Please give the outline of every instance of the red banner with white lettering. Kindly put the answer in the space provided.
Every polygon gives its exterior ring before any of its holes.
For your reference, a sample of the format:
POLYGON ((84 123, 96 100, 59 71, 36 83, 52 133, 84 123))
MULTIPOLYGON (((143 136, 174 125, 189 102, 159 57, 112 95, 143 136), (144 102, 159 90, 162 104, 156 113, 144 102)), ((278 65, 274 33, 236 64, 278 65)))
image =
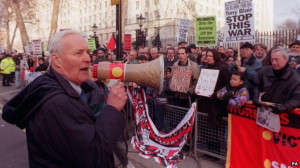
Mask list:
POLYGON ((132 47, 132 35, 130 34, 124 34, 124 51, 130 52, 132 47))
POLYGON ((228 107, 230 112, 228 119, 228 145, 226 167, 227 168, 293 168, 300 167, 300 110, 294 110, 288 113, 280 113, 280 119, 281 127, 280 132, 277 133, 262 127, 256 124, 257 107, 249 104, 239 108, 228 107))

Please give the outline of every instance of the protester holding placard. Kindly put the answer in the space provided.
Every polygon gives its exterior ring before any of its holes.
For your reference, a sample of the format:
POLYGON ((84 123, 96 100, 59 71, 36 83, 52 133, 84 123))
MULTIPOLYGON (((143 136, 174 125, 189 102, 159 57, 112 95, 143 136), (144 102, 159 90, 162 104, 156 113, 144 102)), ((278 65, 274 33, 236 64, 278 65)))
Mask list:
POLYGON ((174 105, 184 107, 189 107, 189 96, 191 96, 195 91, 195 89, 200 72, 199 66, 188 58, 188 52, 186 47, 180 47, 178 51, 179 60, 174 63, 172 70, 172 77, 170 85, 170 89, 175 92, 174 98, 173 103, 174 101, 174 105))
POLYGON ((219 70, 219 75, 218 75, 216 84, 214 90, 213 94, 209 97, 199 96, 197 103, 198 103, 198 111, 203 112, 208 114, 208 124, 212 126, 215 126, 220 124, 225 111, 226 111, 226 101, 220 100, 217 99, 217 91, 221 89, 229 83, 229 74, 227 68, 227 66, 222 64, 220 60, 221 60, 217 50, 213 49, 208 49, 206 55, 206 65, 201 69, 219 70))
MULTIPOLYGON (((217 50, 215 49, 208 49, 206 55, 206 64, 201 70, 201 74, 206 70, 217 70, 219 71, 213 92, 209 97, 203 96, 199 96, 197 100, 198 107, 198 111, 200 112, 207 113, 208 115, 208 119, 207 119, 209 127, 205 128, 209 132, 221 132, 221 128, 220 125, 222 121, 222 117, 225 116, 226 112, 226 101, 217 99, 217 91, 224 87, 229 81, 229 76, 228 71, 226 66, 221 63, 221 59, 219 54, 217 50)), ((220 153, 220 142, 217 140, 209 140, 206 142, 208 147, 208 151, 216 153, 220 153)), ((204 132, 200 131, 200 136, 207 136, 207 132, 204 132)), ((207 86, 208 90, 212 88, 214 86, 207 86)), ((207 85, 211 84, 208 80, 207 85)), ((217 158, 209 157, 214 160, 217 158)), ((211 73, 212 76, 215 73, 211 73)), ((215 76, 211 78, 215 78, 217 76, 215 76)), ((205 90, 205 88, 201 90, 205 90)), ((198 83, 197 86, 198 88, 198 83)))
POLYGON ((263 67, 261 62, 258 61, 253 54, 254 52, 254 48, 252 44, 248 42, 246 42, 240 47, 241 51, 241 60, 237 59, 229 68, 229 72, 232 74, 234 72, 241 72, 245 73, 246 78, 245 82, 246 86, 248 89, 250 94, 250 98, 254 97, 253 96, 253 86, 255 79, 256 81, 258 71, 263 67))

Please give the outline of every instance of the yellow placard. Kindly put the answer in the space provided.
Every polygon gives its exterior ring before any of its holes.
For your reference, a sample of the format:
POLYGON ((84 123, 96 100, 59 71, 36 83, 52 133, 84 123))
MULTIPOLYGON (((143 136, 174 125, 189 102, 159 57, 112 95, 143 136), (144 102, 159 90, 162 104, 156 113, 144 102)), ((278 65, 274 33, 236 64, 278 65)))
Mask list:
POLYGON ((121 3, 121 0, 111 0, 111 6, 116 5, 121 3))

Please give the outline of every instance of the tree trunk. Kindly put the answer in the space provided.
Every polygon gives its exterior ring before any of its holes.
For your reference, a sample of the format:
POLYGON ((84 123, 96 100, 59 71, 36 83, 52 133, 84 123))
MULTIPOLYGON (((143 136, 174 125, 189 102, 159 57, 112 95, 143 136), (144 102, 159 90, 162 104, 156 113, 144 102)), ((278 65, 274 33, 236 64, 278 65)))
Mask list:
POLYGON ((60 0, 54 0, 53 7, 52 17, 51 24, 50 34, 48 43, 49 45, 50 40, 55 33, 57 32, 57 28, 58 16, 59 12, 60 0))
POLYGON ((24 45, 25 47, 27 41, 29 41, 29 36, 28 36, 26 28, 24 22, 23 17, 20 10, 19 4, 19 0, 13 0, 13 7, 16 13, 16 18, 17 24, 20 30, 21 38, 23 46, 24 49, 24 45))
POLYGON ((12 49, 12 47, 10 43, 10 31, 9 20, 6 20, 6 52, 10 53, 12 49))
POLYGON ((10 14, 8 9, 10 6, 10 5, 9 1, 4 1, 4 5, 6 12, 5 10, 6 14, 5 22, 6 26, 6 52, 11 52, 12 48, 11 44, 10 43, 10 24, 9 26, 10 18, 10 14))
POLYGON ((18 27, 18 24, 16 24, 13 34, 12 39, 10 44, 11 46, 12 49, 13 47, 13 45, 16 34, 16 31, 18 27))

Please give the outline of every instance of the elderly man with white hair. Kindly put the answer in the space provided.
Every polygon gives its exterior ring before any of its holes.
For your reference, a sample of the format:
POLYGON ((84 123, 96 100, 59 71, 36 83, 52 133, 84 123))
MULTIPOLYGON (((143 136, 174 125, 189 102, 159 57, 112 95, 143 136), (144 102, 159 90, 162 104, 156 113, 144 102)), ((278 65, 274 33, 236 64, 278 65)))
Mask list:
POLYGON ((12 124, 16 124, 20 128, 26 128, 26 132, 30 167, 65 167, 80 168, 103 167, 114 167, 113 155, 112 151, 124 129, 125 123, 125 118, 121 111, 126 103, 127 95, 122 84, 118 84, 110 90, 106 103, 98 119, 96 118, 90 106, 90 102, 97 100, 100 104, 104 99, 97 90, 97 86, 89 80, 89 68, 91 61, 89 54, 90 53, 87 41, 83 38, 81 34, 72 30, 66 30, 58 33, 53 36, 48 46, 52 61, 50 69, 46 74, 39 77, 32 82, 17 95, 4 105, 2 117, 6 121, 12 124))
POLYGON ((273 110, 273 113, 279 114, 283 112, 288 112, 292 110, 297 107, 300 107, 300 76, 297 72, 292 69, 288 63, 289 58, 288 53, 285 49, 281 48, 277 48, 272 51, 271 56, 271 60, 272 66, 268 66, 263 68, 258 74, 257 82, 255 80, 254 94, 253 103, 258 106, 260 106, 263 104, 260 102, 270 102, 274 104, 270 106, 273 110), (259 102, 259 97, 260 93, 263 93, 261 97, 261 101, 259 102))

